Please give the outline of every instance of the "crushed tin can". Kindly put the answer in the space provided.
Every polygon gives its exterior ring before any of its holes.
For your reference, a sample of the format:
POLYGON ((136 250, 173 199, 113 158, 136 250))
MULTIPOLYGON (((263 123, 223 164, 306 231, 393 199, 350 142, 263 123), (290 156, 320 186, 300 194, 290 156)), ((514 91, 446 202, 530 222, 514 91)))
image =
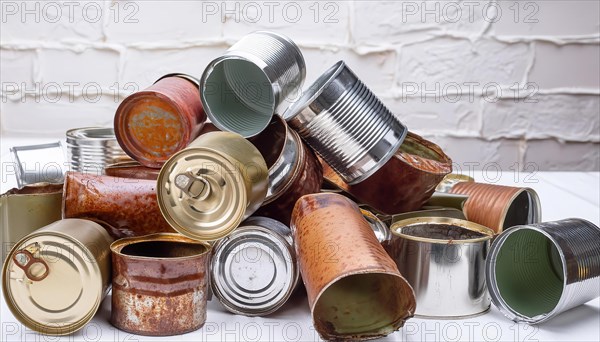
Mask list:
POLYGON ((176 231, 191 238, 205 241, 216 240, 226 236, 244 220, 257 210, 263 202, 268 190, 268 171, 266 163, 259 151, 247 140, 238 134, 230 132, 210 132, 200 136, 185 149, 177 153, 167 161, 161 170, 157 183, 158 204, 165 219, 176 231))
POLYGON ((299 273, 290 229, 286 225, 270 218, 253 216, 246 220, 233 233, 215 243, 211 265, 211 283, 213 292, 226 309, 234 313, 249 316, 266 316, 276 311, 285 304, 297 286, 299 278, 299 273))
POLYGON ((64 180, 64 174, 67 170, 64 151, 61 142, 57 141, 58 142, 35 145, 21 146, 14 146, 9 149, 13 159, 15 167, 15 174, 18 188, 39 183, 46 183, 61 184, 64 180))
POLYGON ((142 91, 129 95, 119 106, 115 114, 114 123, 116 137, 120 145, 130 157, 147 167, 159 168, 175 153, 183 149, 198 136, 206 120, 206 115, 201 104, 198 80, 186 74, 175 73, 164 75, 151 86, 142 91))
POLYGON ((245 36, 228 49, 225 54, 211 61, 201 77, 200 86, 202 103, 211 122, 224 131, 231 131, 248 138, 256 135, 267 127, 273 115, 280 114, 291 102, 287 97, 295 97, 297 92, 301 90, 306 72, 305 61, 299 48, 292 40, 283 35, 266 31, 256 31, 245 36))
POLYGON ((140 335, 157 336, 165 336, 178 335, 197 330, 203 326, 206 320, 207 306, 208 274, 211 246, 206 243, 190 239, 177 234, 162 233, 139 237, 121 239, 111 244, 113 270, 112 287, 111 323, 120 330, 140 335))
POLYGON ((328 340, 358 340, 371 339, 385 336, 401 328, 406 320, 414 316, 416 305, 413 289, 400 273, 394 262, 382 247, 356 204, 344 196, 330 193, 304 195, 297 203, 293 213, 291 226, 302 277, 307 293, 314 327, 322 338, 328 340))
POLYGON ((161 169, 151 168, 142 165, 136 161, 128 161, 124 162, 113 164, 106 166, 104 171, 107 176, 124 178, 139 179, 156 180, 158 177, 160 170, 161 169))
POLYGON ((486 279, 494 305, 508 318, 519 323, 538 324, 546 321, 568 310, 583 304, 600 296, 600 228, 592 223, 582 219, 571 218, 557 221, 515 226, 504 231, 494 240, 486 264, 486 279))
POLYGON ((451 218, 433 217, 416 217, 396 222, 391 226, 392 238, 385 246, 388 253, 396 263, 398 268, 414 289, 418 305, 414 316, 424 318, 447 319, 459 319, 481 315, 490 309, 491 300, 486 286, 484 268, 487 255, 494 232, 488 228, 469 221, 451 218))
POLYGON ((104 173, 104 168, 108 165, 124 161, 130 160, 126 153, 122 150, 117 141, 113 128, 95 127, 87 127, 68 130, 66 134, 67 153, 71 171, 88 173, 100 175, 104 173))
POLYGON ((85 218, 101 224, 113 238, 132 237, 164 232, 175 232, 163 217, 158 206, 156 192, 156 182, 151 180, 123 178, 79 173, 75 172, 68 172, 65 179, 63 194, 63 218, 85 218))
POLYGON ((452 161, 439 146, 409 131, 401 145, 388 161, 369 177, 357 184, 348 184, 327 164, 326 160, 321 160, 325 179, 330 183, 354 197, 359 203, 368 205, 383 214, 391 215, 418 210, 425 204, 434 192, 436 187, 445 176, 452 171, 452 161))
POLYGON ((262 154, 269 168, 269 186, 265 200, 261 207, 255 215, 269 217, 288 225, 289 225, 293 208, 297 200, 304 195, 319 192, 323 180, 322 168, 313 151, 304 145, 297 133, 289 128, 284 120, 278 116, 274 116, 268 127, 258 135, 249 139, 262 154))
POLYGON ((57 221, 26 236, 13 247, 2 269, 2 290, 6 304, 16 319, 30 329, 46 335, 63 335, 70 334, 84 327, 93 317, 107 293, 110 285, 111 268, 110 259, 110 244, 114 241, 101 226, 91 221, 78 219, 66 219, 57 221))

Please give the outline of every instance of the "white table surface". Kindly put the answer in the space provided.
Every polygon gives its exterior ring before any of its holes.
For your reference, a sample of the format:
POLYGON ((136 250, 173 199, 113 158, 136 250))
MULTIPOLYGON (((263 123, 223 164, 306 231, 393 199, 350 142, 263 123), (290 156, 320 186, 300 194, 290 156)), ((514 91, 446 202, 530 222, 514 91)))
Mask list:
MULTIPOLYGON (((134 335, 120 331, 110 325, 110 294, 105 300, 91 323, 74 335, 61 337, 42 336, 26 328, 13 317, 2 298, 0 316, 1 330, 0 341, 174 341, 220 341, 224 340, 267 341, 320 341, 311 323, 310 313, 305 295, 300 292, 295 294, 285 306, 275 313, 265 318, 253 318, 230 314, 215 300, 209 301, 206 325, 198 331, 175 337, 156 338, 134 335)), ((437 320, 409 319, 401 330, 380 340, 385 341, 539 341, 600 341, 600 299, 595 299, 587 304, 571 310, 541 325, 535 326, 514 323, 503 317, 495 307, 482 316, 461 320, 437 320)), ((580 217, 600 225, 600 173, 550 172, 540 172, 533 174, 510 172, 502 174, 497 184, 526 186, 534 188, 540 196, 544 222, 571 217, 580 217)), ((2 164, 12 162, 8 154, 8 147, 15 145, 24 145, 55 141, 59 139, 20 139, 0 137, 0 157, 2 164)), ((0 189, 4 192, 15 185, 14 176, 5 174, 6 170, 3 165, 0 189)), ((475 171, 473 175, 477 181, 485 181, 482 171, 475 171)))

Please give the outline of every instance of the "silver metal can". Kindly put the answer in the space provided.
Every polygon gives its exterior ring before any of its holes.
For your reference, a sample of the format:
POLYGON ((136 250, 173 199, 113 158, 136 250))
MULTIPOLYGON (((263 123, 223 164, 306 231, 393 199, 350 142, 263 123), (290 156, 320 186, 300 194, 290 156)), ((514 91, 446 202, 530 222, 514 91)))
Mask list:
POLYGON ((299 279, 299 269, 297 265, 290 228, 280 222, 264 217, 251 217, 242 223, 233 233, 217 242, 214 247, 214 252, 211 264, 211 282, 213 293, 225 307, 231 312, 248 316, 264 316, 274 312, 282 306, 289 298, 296 287, 299 279))
POLYGON ((306 73, 305 61, 300 50, 295 43, 286 36, 266 31, 256 31, 245 36, 231 47, 224 55, 213 60, 204 71, 200 81, 201 98, 204 109, 211 121, 222 130, 235 132, 245 137, 254 136, 266 128, 274 114, 282 112, 291 103, 288 98, 301 89, 306 73))
POLYGON ((43 182, 56 184, 64 182, 64 174, 67 170, 64 151, 61 142, 57 141, 58 142, 35 145, 21 146, 10 147, 10 151, 14 162, 16 180, 19 188, 29 185, 43 182))
POLYGON ((70 170, 79 172, 92 173, 99 175, 104 173, 105 166, 119 162, 131 160, 118 144, 113 128, 92 127, 72 129, 66 132, 66 137, 68 157, 70 165, 70 170))
POLYGON ((369 177, 385 164, 396 152, 407 135, 407 129, 349 68, 342 60, 326 71, 282 116, 318 154, 349 184, 356 184, 369 177))
POLYGON ((492 245, 486 265, 486 279, 493 302, 505 316, 514 321, 535 324, 543 322, 565 311, 585 303, 600 296, 600 228, 586 220, 572 218, 558 221, 516 226, 506 230, 498 236, 492 245))

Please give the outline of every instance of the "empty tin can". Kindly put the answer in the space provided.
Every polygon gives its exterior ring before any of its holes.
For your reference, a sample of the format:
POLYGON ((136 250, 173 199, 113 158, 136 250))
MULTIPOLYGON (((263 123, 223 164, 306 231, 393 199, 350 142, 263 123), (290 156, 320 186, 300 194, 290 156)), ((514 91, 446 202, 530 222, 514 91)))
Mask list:
POLYGON ((117 238, 148 235, 153 233, 168 232, 174 232, 170 226, 163 217, 157 204, 156 187, 156 182, 151 180, 123 178, 106 176, 99 176, 74 172, 68 172, 65 178, 63 194, 63 218, 85 218, 99 223, 104 226, 112 237, 117 238))
POLYGON ((232 233, 215 244, 211 267, 211 280, 213 292, 222 304, 231 312, 248 316, 265 316, 274 312, 287 302, 298 282, 299 273, 290 229, 285 225, 272 219, 264 217, 251 217, 245 221, 232 233))
POLYGON ((63 183, 64 179, 64 174, 67 170, 64 151, 61 142, 57 141, 58 142, 35 145, 21 146, 14 146, 9 149, 11 153, 14 163, 16 180, 19 188, 32 184, 41 183, 52 183, 54 184, 63 183))
POLYGON ((600 296, 600 228, 586 220, 573 218, 564 220, 512 227, 503 232, 497 237, 492 245, 486 265, 486 278, 493 302, 505 316, 514 321, 532 324, 541 323, 554 317, 565 311, 585 303, 600 296))
POLYGON ((269 186, 266 198, 261 208, 257 211, 257 215, 270 217, 286 224, 290 223, 292 210, 297 200, 304 195, 319 192, 323 180, 322 173, 322 167, 313 152, 305 146, 296 132, 290 129, 282 118, 275 115, 268 127, 262 132, 250 140, 262 154, 269 168, 269 186))
POLYGON ((72 129, 66 132, 66 138, 68 157, 70 164, 70 171, 90 173, 99 175, 103 173, 105 166, 130 159, 120 147, 115 136, 113 128, 92 127, 72 129))
POLYGON ((409 132, 399 149, 393 153, 391 159, 380 168, 370 177, 357 184, 349 184, 336 174, 327 163, 322 161, 325 179, 351 195, 360 203, 368 205, 381 213, 391 215, 420 209, 434 193, 436 187, 446 174, 452 172, 452 161, 442 150, 439 146, 415 134, 409 132))
POLYGON ((295 43, 287 37, 273 32, 257 31, 245 36, 231 47, 225 54, 212 61, 205 70, 200 81, 201 99, 210 120, 221 130, 235 132, 245 137, 254 136, 267 127, 273 115, 282 112, 290 103, 288 97, 294 97, 301 88, 305 78, 306 68, 302 53, 295 43))
POLYGON ((496 233, 500 233, 504 229, 517 225, 536 223, 540 222, 541 218, 541 206, 539 198, 534 189, 514 187, 472 182, 459 182, 451 187, 450 193, 467 195, 469 197, 464 204, 463 210, 467 219, 493 229, 496 233))
POLYGON ((141 237, 125 238, 111 244, 113 270, 111 323, 119 329, 139 335, 160 336, 177 335, 197 330, 205 324, 207 310, 208 268, 211 248, 209 244, 190 239, 177 234, 161 233, 141 237))
POLYGON ((5 302, 14 316, 29 329, 48 335, 64 335, 72 333, 80 329, 92 319, 106 294, 110 284, 110 245, 113 240, 101 226, 93 222, 79 219, 63 219, 44 227, 26 236, 14 246, 4 264, 2 272, 2 286, 5 302))
POLYGON ((130 157, 147 167, 160 168, 169 157, 184 148, 198 136, 206 120, 206 115, 201 105, 198 80, 186 74, 176 73, 163 76, 151 86, 144 90, 128 96, 119 106, 116 112, 114 120, 115 133, 120 145, 130 157))
POLYGON ((407 279, 414 289, 418 305, 415 315, 423 318, 454 319, 472 317, 485 313, 489 310, 491 302, 485 281, 485 262, 493 234, 491 229, 465 220, 436 217, 417 217, 396 222, 391 226, 392 238, 385 246, 389 254, 395 261, 400 271, 407 279))
POLYGON ((146 167, 135 161, 128 161, 124 162, 113 164, 107 166, 104 171, 107 176, 125 178, 139 179, 156 180, 158 177, 160 169, 146 167))
POLYGON ((284 118, 300 135, 341 177, 346 183, 357 184, 371 176, 391 158, 402 143, 407 133, 406 128, 341 60, 324 73, 284 114, 284 118))
POLYGON ((200 240, 216 240, 227 235, 260 207, 266 195, 268 187, 268 171, 266 163, 259 151, 248 141, 238 134, 230 132, 210 132, 200 136, 186 148, 176 154, 165 163, 159 175, 157 189, 159 207, 165 219, 175 230, 188 237, 200 240))
POLYGON ((413 316, 416 304, 413 290, 398 270, 394 262, 386 253, 373 233, 372 229, 361 214, 357 205, 346 197, 331 193, 305 195, 297 201, 293 214, 291 227, 303 281, 306 288, 314 327, 322 338, 328 340, 359 340, 376 338, 390 334, 404 325, 405 320, 413 316))

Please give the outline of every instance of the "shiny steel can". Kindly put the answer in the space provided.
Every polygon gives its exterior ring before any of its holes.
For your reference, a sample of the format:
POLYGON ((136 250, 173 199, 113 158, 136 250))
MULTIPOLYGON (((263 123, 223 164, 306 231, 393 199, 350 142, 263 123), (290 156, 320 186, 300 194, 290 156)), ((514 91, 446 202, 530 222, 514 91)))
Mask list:
POLYGON ((64 219, 51 224, 28 235, 16 244, 9 254, 2 271, 2 286, 5 302, 14 316, 28 328, 47 335, 64 335, 72 333, 82 328, 93 318, 109 288, 111 271, 110 258, 110 245, 113 241, 104 229, 94 222, 78 219, 64 219))
POLYGON ((27 185, 39 183, 52 183, 54 184, 63 183, 64 179, 64 174, 67 170, 64 152, 61 141, 56 142, 36 145, 20 146, 14 146, 9 149, 13 158, 17 185, 20 188, 27 185))
POLYGON ((158 177, 160 170, 161 169, 151 168, 142 165, 136 161, 128 161, 124 162, 113 164, 107 166, 104 171, 107 176, 124 178, 139 179, 156 180, 158 177))
POLYGON ((385 336, 402 327, 405 321, 413 316, 416 304, 413 290, 398 270, 394 262, 387 254, 373 233, 372 229, 362 215, 357 205, 346 197, 331 193, 321 193, 303 196, 298 201, 294 209, 291 227, 303 282, 306 288, 314 327, 322 338, 328 340, 363 340, 385 336))
POLYGON ((357 184, 374 174, 379 169, 391 158, 402 143, 407 133, 407 129, 341 60, 324 73, 283 115, 286 120, 315 151, 349 184, 357 184))
POLYGON ((232 233, 215 244, 213 256, 211 263, 211 280, 213 292, 222 304, 231 312, 248 316, 266 316, 278 310, 289 298, 296 287, 299 277, 299 273, 290 229, 285 225, 270 218, 253 216, 246 220, 232 233))
POLYGON ((115 136, 113 128, 92 127, 72 129, 66 132, 66 138, 68 157, 70 164, 70 171, 98 174, 103 174, 105 166, 130 159, 120 147, 115 136))
POLYGON ((205 324, 207 310, 208 268, 211 246, 206 243, 190 239, 177 234, 162 233, 139 237, 121 239, 111 244, 113 270, 111 323, 119 329, 139 335, 160 336, 178 335, 196 330, 205 324))
POLYGON ((268 171, 266 163, 259 151, 248 141, 238 134, 230 132, 209 132, 198 137, 192 144, 169 159, 162 168, 157 183, 158 204, 165 219, 175 230, 188 237, 200 240, 216 240, 229 234, 246 218, 256 211, 263 202, 268 190, 268 171))
POLYGON ((532 324, 541 323, 554 317, 565 311, 585 303, 600 296, 600 228, 586 220, 572 218, 557 221, 526 225, 515 226, 504 231, 497 237, 492 245, 486 265, 486 279, 493 302, 505 316, 514 321, 532 324))
POLYGON ((424 318, 453 319, 470 317, 482 314, 489 310, 491 301, 486 285, 484 272, 485 262, 493 234, 491 229, 468 221, 450 218, 430 217, 419 217, 396 222, 391 226, 392 238, 385 246, 389 254, 395 261, 400 271, 407 279, 414 289, 418 304, 415 316, 424 318))
POLYGON ((231 47, 224 55, 212 61, 205 70, 200 81, 200 86, 202 103, 209 118, 221 130, 235 132, 245 137, 254 136, 266 128, 274 114, 280 114, 290 103, 287 97, 295 97, 295 93, 300 90, 304 81, 306 70, 304 59, 300 50, 294 42, 287 37, 273 32, 257 31, 245 36, 231 47))
POLYGON ((198 80, 186 74, 175 73, 165 75, 148 88, 127 97, 119 106, 116 112, 114 120, 115 133, 120 145, 130 157, 147 167, 160 168, 169 157, 184 148, 198 136, 206 120, 206 115, 201 105, 198 80))

